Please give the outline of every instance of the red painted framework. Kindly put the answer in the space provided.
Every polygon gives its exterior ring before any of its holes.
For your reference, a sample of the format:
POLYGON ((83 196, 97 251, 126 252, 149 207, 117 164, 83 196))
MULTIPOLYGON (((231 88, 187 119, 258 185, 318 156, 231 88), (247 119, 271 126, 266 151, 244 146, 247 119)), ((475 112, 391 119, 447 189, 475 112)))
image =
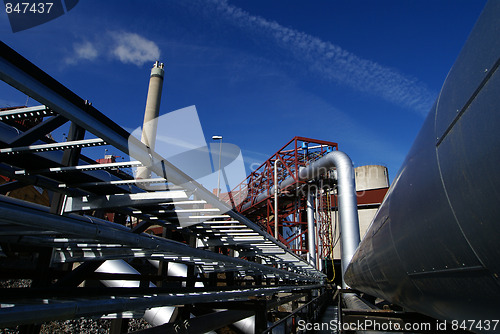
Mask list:
POLYGON ((237 199, 240 204, 234 208, 252 220, 261 224, 269 234, 274 235, 275 220, 274 205, 274 193, 271 189, 274 185, 274 162, 279 159, 277 166, 279 183, 291 176, 295 181, 286 188, 280 191, 278 202, 278 220, 279 236, 274 236, 298 254, 303 254, 307 252, 306 238, 307 234, 307 221, 305 217, 305 194, 299 187, 306 182, 297 181, 299 169, 327 154, 331 150, 338 150, 338 143, 296 136, 286 144, 261 165, 229 193, 233 198, 244 195, 244 199, 237 199), (299 234, 292 236, 283 236, 283 225, 291 227, 298 226, 299 234), (307 149, 302 148, 303 143, 307 144, 307 149), (299 240, 298 245, 294 242, 295 238, 299 240))
MULTIPOLYGON (((243 181, 228 194, 222 194, 221 199, 231 203, 241 203, 233 208, 246 215, 249 219, 262 225, 265 230, 274 236, 275 219, 274 206, 274 164, 277 159, 281 162, 277 164, 278 176, 278 184, 291 176, 295 181, 285 189, 280 190, 278 201, 278 236, 275 237, 299 255, 304 255, 308 252, 307 245, 306 190, 303 186, 305 182, 298 181, 298 173, 299 169, 327 154, 331 150, 338 150, 338 143, 297 136, 292 139, 254 171, 243 181), (285 225, 296 229, 298 233, 291 236, 283 234, 285 225), (308 147, 307 152, 301 147, 304 142, 308 147)), ((335 229, 334 213, 337 209, 337 198, 331 187, 329 191, 320 190, 330 187, 326 184, 317 185, 318 192, 318 211, 316 217, 317 230, 316 235, 317 244, 322 246, 315 249, 322 259, 329 258, 331 250, 336 242, 335 238, 329 233, 335 229)), ((358 206, 374 205, 378 207, 383 200, 388 188, 357 191, 358 206)))

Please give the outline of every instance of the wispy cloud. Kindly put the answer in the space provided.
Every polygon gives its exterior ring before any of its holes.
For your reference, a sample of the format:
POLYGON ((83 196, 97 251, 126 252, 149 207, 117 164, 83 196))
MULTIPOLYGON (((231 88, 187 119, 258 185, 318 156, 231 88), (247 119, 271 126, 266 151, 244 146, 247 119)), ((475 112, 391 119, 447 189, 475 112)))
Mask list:
POLYGON ((391 68, 383 66, 377 63, 357 56, 332 43, 323 41, 319 38, 310 35, 281 25, 277 22, 268 20, 262 17, 253 15, 235 6, 228 4, 227 0, 210 0, 211 8, 218 14, 219 18, 250 33, 273 39, 277 45, 291 53, 296 60, 304 62, 310 70, 324 78, 366 93, 380 97, 390 102, 410 109, 425 115, 430 108, 435 97, 434 93, 430 92, 424 84, 417 79, 403 74, 391 68))
POLYGON ((109 32, 114 42, 114 44, 111 51, 114 56, 122 62, 134 64, 140 66, 149 61, 159 60, 160 50, 157 44, 135 33, 122 32, 109 32))
POLYGON ((87 41, 76 43, 73 44, 73 56, 66 58, 66 63, 71 64, 75 64, 79 62, 77 61, 84 60, 93 61, 98 57, 99 53, 95 46, 91 42, 87 41))
POLYGON ((126 64, 132 64, 140 66, 147 62, 158 60, 160 56, 160 49, 156 43, 138 34, 124 31, 108 31, 107 33, 97 36, 92 40, 87 40, 80 42, 74 43, 71 53, 66 59, 66 64, 76 64, 82 61, 95 61, 104 57, 122 62, 126 64))

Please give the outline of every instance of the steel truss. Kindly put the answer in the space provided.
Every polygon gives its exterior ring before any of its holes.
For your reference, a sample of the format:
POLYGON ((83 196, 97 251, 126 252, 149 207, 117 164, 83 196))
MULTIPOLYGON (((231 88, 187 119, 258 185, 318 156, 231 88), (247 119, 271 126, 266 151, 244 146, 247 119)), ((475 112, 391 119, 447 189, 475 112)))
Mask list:
POLYGON ((333 206, 326 206, 326 196, 331 197, 333 192, 333 178, 325 180, 317 180, 313 183, 300 181, 298 177, 299 170, 314 161, 320 158, 329 152, 338 149, 338 143, 302 137, 294 137, 277 152, 266 161, 232 191, 233 197, 245 190, 249 194, 236 209, 265 227, 268 233, 274 234, 277 229, 279 236, 274 236, 286 245, 299 256, 305 255, 309 249, 306 238, 308 234, 306 213, 308 188, 317 193, 318 203, 322 203, 320 207, 316 208, 317 215, 316 219, 317 223, 321 223, 318 230, 314 232, 317 240, 322 240, 319 244, 324 246, 325 251, 320 249, 321 255, 330 254, 326 249, 331 240, 327 232, 332 230, 331 210, 333 206), (275 211, 275 168, 278 186, 288 179, 287 185, 279 190, 278 198, 277 213, 275 211))
MULTIPOLYGON (((308 236, 307 200, 309 191, 313 193, 314 201, 313 206, 315 227, 313 232, 315 236, 315 253, 319 255, 317 265, 321 269, 326 262, 325 272, 333 270, 331 262, 326 260, 333 260, 333 248, 339 245, 338 212, 338 204, 336 178, 336 170, 325 171, 323 178, 300 181, 298 176, 300 170, 330 152, 338 149, 338 143, 302 137, 294 137, 253 172, 229 194, 225 194, 225 200, 229 203, 229 196, 237 197, 241 194, 248 194, 243 198, 238 198, 239 204, 236 209, 259 224, 299 256, 305 257, 309 253, 308 236), (278 185, 278 195, 275 194, 275 185, 278 185)), ((378 208, 388 188, 364 190, 357 192, 358 209, 369 208, 378 208)))
MULTIPOLYGON (((30 288, 0 288, 0 327, 38 323, 58 319, 111 316, 123 318, 140 315, 152 307, 180 305, 191 310, 211 302, 214 309, 228 308, 229 300, 253 304, 250 314, 254 314, 261 304, 283 294, 300 296, 304 303, 324 291, 324 275, 289 249, 286 240, 278 241, 265 229, 231 208, 180 170, 149 148, 92 106, 1 42, 0 47, 0 79, 39 102, 41 106, 12 108, 0 112, 0 174, 4 183, 0 185, 0 253, 1 279, 30 279, 30 288), (129 157, 131 162, 98 164, 80 151, 97 145, 107 145, 129 157), (96 272, 106 260, 125 260, 141 274, 96 272), (122 170, 131 167, 148 167, 157 178, 136 180, 122 170), (71 126, 66 142, 56 142, 49 133, 68 122, 71 126), (137 287, 109 288, 98 283, 105 280, 119 280, 137 282, 137 287), (186 275, 166 275, 171 263, 183 263, 187 269, 186 275), (30 190, 35 195, 27 201, 12 198, 22 198, 30 190)), ((255 332, 265 329, 268 320, 275 321, 280 317, 269 319, 268 306, 256 317, 255 332)), ((229 311, 220 315, 225 325, 235 321, 235 314, 229 311)), ((180 321, 188 321, 190 312, 181 312, 180 321)))

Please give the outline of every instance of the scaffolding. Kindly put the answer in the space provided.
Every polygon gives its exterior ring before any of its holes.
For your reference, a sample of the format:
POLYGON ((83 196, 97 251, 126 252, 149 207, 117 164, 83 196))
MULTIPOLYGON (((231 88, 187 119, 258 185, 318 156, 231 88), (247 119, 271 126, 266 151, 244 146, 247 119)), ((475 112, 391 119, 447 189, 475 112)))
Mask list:
POLYGON ((305 257, 310 250, 307 240, 309 235, 307 211, 308 193, 312 192, 317 200, 313 202, 317 226, 313 232, 318 243, 315 243, 316 252, 323 257, 332 244, 327 232, 332 230, 333 224, 330 206, 326 204, 326 198, 331 197, 334 187, 334 178, 333 171, 329 171, 322 179, 304 181, 299 179, 299 171, 306 166, 322 157, 328 153, 338 149, 338 143, 319 140, 297 136, 292 139, 253 172, 232 191, 232 196, 236 197, 243 192, 248 194, 244 200, 239 200, 240 204, 235 209, 254 221, 259 223, 263 228, 300 257, 305 257))

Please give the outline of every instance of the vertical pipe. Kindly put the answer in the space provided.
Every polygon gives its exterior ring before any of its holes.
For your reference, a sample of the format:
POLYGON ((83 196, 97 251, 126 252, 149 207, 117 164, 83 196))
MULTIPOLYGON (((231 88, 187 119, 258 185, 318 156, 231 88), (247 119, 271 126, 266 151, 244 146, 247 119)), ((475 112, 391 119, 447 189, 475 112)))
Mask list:
POLYGON ((349 264, 360 242, 359 222, 357 208, 357 200, 355 188, 354 171, 351 159, 345 154, 339 151, 333 151, 329 156, 335 153, 339 156, 335 164, 337 168, 338 196, 338 206, 341 237, 340 244, 341 242, 342 285, 345 289, 347 286, 344 280, 344 275, 349 264))
POLYGON ((279 192, 278 182, 277 163, 281 161, 279 159, 277 155, 275 162, 274 163, 274 187, 273 185, 274 191, 274 219, 275 223, 274 230, 274 236, 276 240, 279 240, 278 235, 278 220, 279 222, 278 215, 278 190, 279 192))
POLYGON ((314 216, 314 195, 312 191, 310 186, 308 189, 307 202, 306 206, 307 208, 307 213, 308 235, 308 242, 309 258, 312 265, 316 268, 316 248, 315 239, 314 216))
MULTIPOLYGON (((222 136, 220 136, 220 140, 219 144, 220 148, 219 149, 219 163, 218 174, 217 191, 217 197, 220 198, 220 180, 221 166, 222 148, 222 136)), ((227 189, 227 186, 226 187, 227 189)))
MULTIPOLYGON (((164 74, 164 64, 156 61, 151 71, 150 79, 147 98, 142 132, 141 141, 143 143, 150 148, 151 151, 154 151, 156 140, 158 120, 161 98, 164 74)), ((137 174, 137 179, 143 179, 150 178, 150 171, 145 167, 139 167, 137 174)))
MULTIPOLYGON (((338 204, 339 218, 341 237, 341 253, 342 271, 343 277, 350 261, 352 258, 360 242, 359 223, 357 208, 357 201, 355 188, 354 171, 351 159, 344 153, 340 151, 334 151, 313 162, 299 171, 299 180, 303 181, 307 180, 311 180, 324 174, 335 166, 337 174, 338 196, 338 204)), ((343 278, 342 284, 344 288, 347 286, 343 278)), ((281 182, 282 185, 287 183, 288 179, 281 182)))
POLYGON ((316 222, 315 229, 315 235, 317 248, 316 265, 319 271, 322 271, 323 268, 321 258, 323 253, 322 248, 322 240, 320 236, 322 226, 323 222, 323 218, 320 214, 319 207, 319 201, 320 203, 318 188, 316 188, 315 195, 316 200, 315 203, 316 222))

